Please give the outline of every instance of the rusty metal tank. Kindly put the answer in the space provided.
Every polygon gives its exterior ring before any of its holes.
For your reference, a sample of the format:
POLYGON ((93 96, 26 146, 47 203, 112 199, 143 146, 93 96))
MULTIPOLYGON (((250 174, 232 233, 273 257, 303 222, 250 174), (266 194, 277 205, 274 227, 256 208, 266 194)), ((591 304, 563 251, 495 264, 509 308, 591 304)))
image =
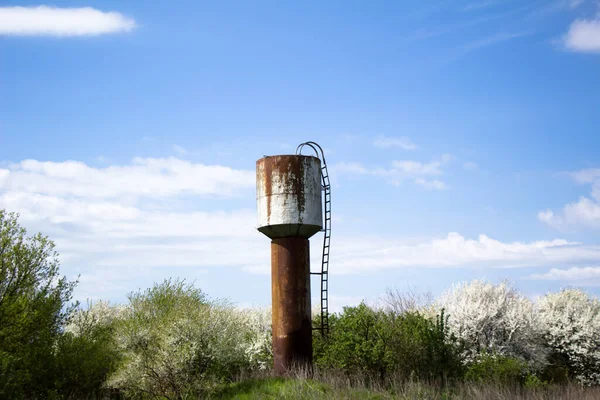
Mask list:
POLYGON ((309 238, 322 229, 321 172, 321 163, 318 157, 300 155, 280 155, 264 157, 256 162, 257 187, 258 230, 272 239, 295 236, 309 238))
POLYGON ((258 230, 271 239, 271 257, 273 352, 274 369, 277 375, 285 375, 296 366, 312 366, 312 327, 311 318, 309 238, 322 229, 321 160, 316 157, 300 155, 280 155, 261 158, 256 164, 257 187, 258 230))

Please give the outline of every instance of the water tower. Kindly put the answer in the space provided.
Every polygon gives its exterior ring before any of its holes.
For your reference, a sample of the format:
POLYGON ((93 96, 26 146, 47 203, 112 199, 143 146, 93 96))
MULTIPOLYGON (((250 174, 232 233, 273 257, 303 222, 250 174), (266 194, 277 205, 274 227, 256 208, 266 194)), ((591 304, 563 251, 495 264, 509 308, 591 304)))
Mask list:
POLYGON ((256 161, 256 176, 258 223, 258 230, 271 239, 272 317, 274 369, 277 374, 282 375, 293 365, 312 365, 312 337, 309 238, 319 232, 324 231, 324 247, 321 272, 312 272, 321 277, 321 324, 320 329, 323 334, 328 330, 327 317, 327 305, 329 246, 331 217, 330 202, 330 185, 322 149, 315 142, 307 142, 299 146, 296 155, 286 155, 268 156, 256 161), (303 146, 310 146, 320 158, 301 154, 303 146))

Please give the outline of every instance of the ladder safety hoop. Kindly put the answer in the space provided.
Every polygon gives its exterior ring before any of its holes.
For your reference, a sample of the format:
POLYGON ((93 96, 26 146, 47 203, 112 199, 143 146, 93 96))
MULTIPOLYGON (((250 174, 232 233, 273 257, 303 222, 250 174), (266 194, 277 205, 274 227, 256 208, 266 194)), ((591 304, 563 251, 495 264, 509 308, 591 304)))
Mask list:
POLYGON ((328 308, 328 293, 329 289, 328 284, 329 259, 331 232, 331 188, 326 161, 323 150, 316 142, 309 141, 299 145, 296 150, 296 155, 301 155, 302 149, 306 146, 310 147, 315 153, 317 157, 321 159, 322 163, 321 171, 322 185, 322 190, 324 193, 324 228, 323 247, 321 268, 321 272, 311 272, 311 275, 321 275, 321 294, 320 298, 321 302, 321 322, 319 330, 323 336, 329 333, 328 308))

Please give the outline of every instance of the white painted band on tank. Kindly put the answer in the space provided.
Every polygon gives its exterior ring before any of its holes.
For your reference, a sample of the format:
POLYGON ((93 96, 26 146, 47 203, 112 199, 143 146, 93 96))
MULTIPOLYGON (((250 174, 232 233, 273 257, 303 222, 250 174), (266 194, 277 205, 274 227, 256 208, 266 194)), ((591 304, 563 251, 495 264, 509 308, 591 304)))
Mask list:
POLYGON ((319 159, 311 156, 293 155, 266 157, 257 161, 257 196, 258 230, 271 238, 294 236, 310 237, 322 229, 321 163, 319 159))

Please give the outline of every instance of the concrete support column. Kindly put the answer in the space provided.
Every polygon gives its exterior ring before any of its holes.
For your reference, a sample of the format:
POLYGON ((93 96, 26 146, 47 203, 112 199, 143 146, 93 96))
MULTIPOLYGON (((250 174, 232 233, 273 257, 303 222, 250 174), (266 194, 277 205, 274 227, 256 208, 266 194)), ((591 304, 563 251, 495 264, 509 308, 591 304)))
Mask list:
POLYGON ((294 365, 298 365, 310 367, 312 363, 312 335, 311 310, 309 239, 302 237, 297 236, 293 237, 274 238, 271 243, 272 291, 272 315, 274 367, 276 375, 283 375, 294 365))

